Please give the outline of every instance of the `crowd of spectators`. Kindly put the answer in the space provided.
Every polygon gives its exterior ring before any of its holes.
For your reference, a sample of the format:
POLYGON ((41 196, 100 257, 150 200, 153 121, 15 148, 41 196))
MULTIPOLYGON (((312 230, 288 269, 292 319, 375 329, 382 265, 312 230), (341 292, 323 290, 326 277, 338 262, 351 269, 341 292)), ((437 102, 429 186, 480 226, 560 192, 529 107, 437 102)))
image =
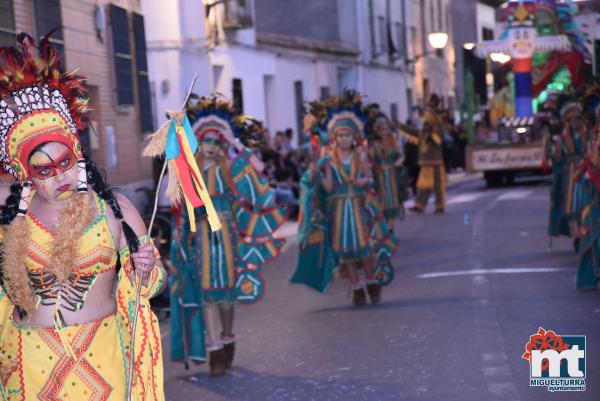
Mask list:
POLYGON ((301 150, 296 148, 292 145, 293 135, 292 129, 287 129, 284 131, 277 131, 273 137, 268 129, 260 124, 261 139, 259 145, 255 147, 256 151, 263 162, 265 166, 263 173, 269 180, 270 185, 275 189, 276 203, 287 205, 289 219, 294 220, 297 218, 299 210, 299 182, 302 175, 307 167, 305 160, 305 156, 301 150))

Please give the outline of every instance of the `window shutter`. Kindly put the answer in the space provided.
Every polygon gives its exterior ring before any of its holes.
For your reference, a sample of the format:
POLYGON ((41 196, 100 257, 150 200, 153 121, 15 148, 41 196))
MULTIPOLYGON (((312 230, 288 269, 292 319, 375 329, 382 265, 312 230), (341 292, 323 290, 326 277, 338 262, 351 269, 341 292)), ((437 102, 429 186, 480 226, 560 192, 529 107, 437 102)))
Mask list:
POLYGON ((13 0, 0 0, 0 46, 11 46, 15 45, 16 38, 15 31, 15 18, 14 11, 13 0))
POLYGON ((242 80, 235 77, 232 81, 232 90, 233 104, 234 108, 237 113, 243 113, 243 93, 242 80))
POLYGON ((53 31, 50 40, 53 46, 61 57, 61 65, 64 69, 64 47, 62 23, 61 10, 61 5, 60 0, 34 0, 33 4, 34 8, 35 28, 38 39, 43 37, 53 31))
POLYGON ((117 101, 118 105, 134 105, 132 66, 132 57, 128 25, 128 18, 126 10, 110 3, 109 8, 109 16, 112 29, 112 41, 116 83, 117 101))
POLYGON ((132 19, 135 50, 135 55, 137 78, 138 99, 142 132, 150 132, 154 130, 154 125, 152 105, 147 62, 147 56, 145 35, 144 18, 141 14, 132 13, 132 19))

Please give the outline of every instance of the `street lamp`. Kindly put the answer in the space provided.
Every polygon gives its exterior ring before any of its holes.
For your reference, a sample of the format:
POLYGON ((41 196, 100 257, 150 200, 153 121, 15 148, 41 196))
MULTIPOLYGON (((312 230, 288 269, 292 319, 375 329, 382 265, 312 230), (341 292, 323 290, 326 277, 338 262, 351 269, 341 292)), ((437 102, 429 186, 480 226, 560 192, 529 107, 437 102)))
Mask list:
POLYGON ((442 50, 446 45, 448 41, 448 34, 444 32, 436 32, 428 34, 428 38, 429 42, 432 48, 438 51, 442 50))
POLYGON ((423 53, 416 56, 412 59, 406 59, 406 64, 409 65, 414 63, 421 58, 430 54, 434 53, 441 57, 442 51, 447 44, 448 40, 448 34, 444 32, 433 32, 428 35, 428 39, 430 46, 435 50, 431 51, 426 51, 423 53))
POLYGON ((469 51, 473 50, 475 47, 476 46, 475 43, 471 42, 468 42, 463 44, 463 48, 469 51))
POLYGON ((504 64, 510 60, 511 58, 511 56, 507 54, 503 53, 495 52, 490 54, 490 58, 493 62, 497 62, 503 64, 504 64))

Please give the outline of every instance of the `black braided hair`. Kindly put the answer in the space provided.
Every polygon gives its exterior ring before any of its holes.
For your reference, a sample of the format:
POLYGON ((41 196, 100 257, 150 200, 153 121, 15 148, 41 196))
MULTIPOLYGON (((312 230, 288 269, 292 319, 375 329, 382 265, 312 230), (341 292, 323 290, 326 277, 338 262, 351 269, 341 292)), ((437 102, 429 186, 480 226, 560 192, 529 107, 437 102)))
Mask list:
POLYGON ((0 225, 9 225, 18 213, 22 190, 23 188, 17 180, 10 186, 10 195, 6 200, 5 204, 0 213, 0 225))
MULTIPOLYGON (((8 226, 14 219, 18 213, 22 190, 23 188, 17 180, 11 185, 10 194, 6 200, 5 204, 0 211, 0 225, 8 226)), ((0 248, 0 286, 5 290, 4 269, 3 260, 3 248, 0 248)), ((15 304, 15 306, 20 318, 24 318, 27 314, 20 306, 15 304)), ((9 292, 5 291, 6 294, 10 299, 9 292)))
MULTIPOLYGON (((128 249, 133 254, 139 250, 140 243, 138 238, 134 231, 124 219, 121 208, 115 196, 113 188, 106 183, 106 177, 105 173, 98 164, 85 157, 87 180, 88 183, 100 198, 104 200, 111 209, 116 218, 121 222, 123 233, 124 233, 128 249)), ((135 270, 135 266, 133 260, 131 261, 132 266, 135 270)))

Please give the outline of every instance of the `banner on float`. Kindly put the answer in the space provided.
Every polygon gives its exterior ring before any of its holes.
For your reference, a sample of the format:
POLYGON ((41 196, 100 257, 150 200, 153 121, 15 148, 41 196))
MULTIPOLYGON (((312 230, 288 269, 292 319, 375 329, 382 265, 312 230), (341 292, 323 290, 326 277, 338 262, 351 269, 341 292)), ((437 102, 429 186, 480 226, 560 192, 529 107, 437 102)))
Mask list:
POLYGON ((469 152, 470 170, 479 171, 501 170, 514 169, 526 169, 530 168, 535 169, 540 168, 542 164, 543 148, 541 147, 511 147, 503 148, 473 149, 469 152))

